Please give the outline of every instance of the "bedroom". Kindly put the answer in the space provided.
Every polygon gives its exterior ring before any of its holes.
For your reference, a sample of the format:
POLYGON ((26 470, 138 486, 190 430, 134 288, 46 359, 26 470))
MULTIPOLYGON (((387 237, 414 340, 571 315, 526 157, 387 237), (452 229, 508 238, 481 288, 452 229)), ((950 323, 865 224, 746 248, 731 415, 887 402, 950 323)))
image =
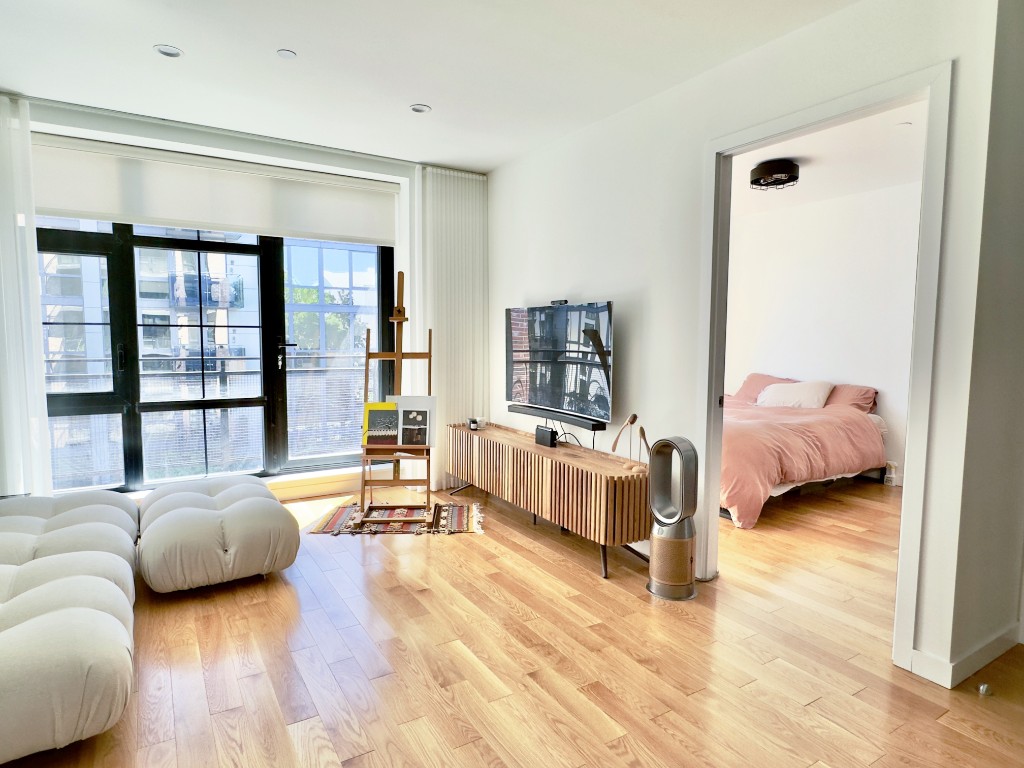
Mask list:
MULTIPOLYGON (((881 466, 887 468, 886 484, 901 487, 905 452, 920 211, 922 165, 928 103, 918 100, 734 156, 729 249, 729 290, 725 369, 726 427, 723 439, 723 518, 730 512, 737 526, 754 527, 763 503, 795 488, 823 490, 826 483, 861 472, 882 480, 881 466), (743 406, 756 403, 771 380, 753 374, 823 383, 819 396, 828 408, 785 412, 774 433, 751 432, 769 413, 743 406), (770 189, 752 189, 749 180, 758 164, 773 158, 792 158, 800 165, 796 184, 770 189), (806 417, 833 412, 843 397, 865 415, 850 416, 850 425, 830 423, 810 431, 806 417), (827 441, 832 435, 862 439, 857 444, 836 444, 825 460, 817 443, 812 448, 803 440, 827 441), (779 431, 784 428, 798 442, 788 443, 779 431), (878 460, 878 443, 883 442, 884 462, 878 460)), ((785 399, 784 387, 770 390, 785 399)))

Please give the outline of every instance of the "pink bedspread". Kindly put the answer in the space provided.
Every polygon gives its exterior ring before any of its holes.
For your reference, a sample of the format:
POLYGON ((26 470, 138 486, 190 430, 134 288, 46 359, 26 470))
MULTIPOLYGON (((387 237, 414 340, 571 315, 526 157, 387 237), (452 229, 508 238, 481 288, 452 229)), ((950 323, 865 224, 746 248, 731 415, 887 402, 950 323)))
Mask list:
POLYGON ((885 454, 881 432, 867 414, 849 406, 832 406, 820 409, 759 407, 727 397, 724 410, 721 489, 721 507, 730 511, 735 525, 742 528, 753 528, 772 489, 777 484, 816 481, 884 466, 885 454))

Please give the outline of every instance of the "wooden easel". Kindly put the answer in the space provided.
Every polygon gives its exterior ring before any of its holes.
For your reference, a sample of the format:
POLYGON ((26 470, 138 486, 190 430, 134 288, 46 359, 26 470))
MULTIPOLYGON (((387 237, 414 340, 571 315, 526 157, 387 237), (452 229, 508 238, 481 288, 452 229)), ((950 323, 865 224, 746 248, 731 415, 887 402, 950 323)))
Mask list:
MULTIPOLYGON (((362 445, 361 471, 360 508, 363 514, 358 526, 370 521, 371 509, 388 509, 401 508, 422 510, 420 515, 401 518, 389 518, 389 522, 426 522, 430 511, 430 446, 412 445, 362 445), (422 486, 426 494, 423 504, 375 504, 372 499, 372 488, 377 487, 411 486, 422 486), (400 462, 406 460, 425 462, 426 479, 400 479, 400 462), (388 479, 372 478, 371 473, 372 463, 386 461, 392 462, 392 477, 388 479), (370 489, 370 505, 366 504, 366 488, 370 489)), ((403 348, 403 328, 408 319, 404 303, 404 273, 400 271, 397 275, 396 296, 394 310, 389 320, 395 327, 395 347, 393 352, 370 352, 371 330, 366 330, 365 346, 366 352, 364 379, 364 406, 368 401, 371 361, 392 361, 394 365, 394 392, 401 395, 403 364, 404 360, 427 360, 427 396, 431 395, 432 363, 432 329, 428 329, 428 350, 424 352, 405 352, 403 348)), ((399 435, 403 434, 399 424, 399 435)))

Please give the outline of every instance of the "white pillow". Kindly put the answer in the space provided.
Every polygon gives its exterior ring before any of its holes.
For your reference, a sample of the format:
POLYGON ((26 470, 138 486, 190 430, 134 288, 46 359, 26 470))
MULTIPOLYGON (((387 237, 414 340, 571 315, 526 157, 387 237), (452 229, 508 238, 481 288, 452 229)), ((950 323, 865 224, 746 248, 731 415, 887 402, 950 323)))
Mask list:
POLYGON ((766 387, 758 396, 756 404, 760 406, 775 407, 818 408, 823 407, 833 387, 831 383, 823 381, 811 381, 809 382, 785 383, 772 384, 766 387))

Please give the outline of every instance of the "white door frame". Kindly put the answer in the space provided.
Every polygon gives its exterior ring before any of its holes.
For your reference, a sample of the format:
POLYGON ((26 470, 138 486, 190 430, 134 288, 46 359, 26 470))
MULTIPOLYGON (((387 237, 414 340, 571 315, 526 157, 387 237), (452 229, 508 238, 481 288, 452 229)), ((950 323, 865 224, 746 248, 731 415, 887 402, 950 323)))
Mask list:
POLYGON ((923 174, 905 464, 893 640, 893 661, 900 667, 911 669, 918 601, 934 349, 952 71, 951 61, 710 141, 706 149, 700 297, 700 359, 697 386, 699 411, 708 414, 696 445, 704 444, 697 518, 697 578, 704 580, 714 578, 718 569, 718 527, 722 418, 719 400, 724 390, 732 156, 787 138, 791 138, 924 97, 928 99, 928 119, 923 174))

